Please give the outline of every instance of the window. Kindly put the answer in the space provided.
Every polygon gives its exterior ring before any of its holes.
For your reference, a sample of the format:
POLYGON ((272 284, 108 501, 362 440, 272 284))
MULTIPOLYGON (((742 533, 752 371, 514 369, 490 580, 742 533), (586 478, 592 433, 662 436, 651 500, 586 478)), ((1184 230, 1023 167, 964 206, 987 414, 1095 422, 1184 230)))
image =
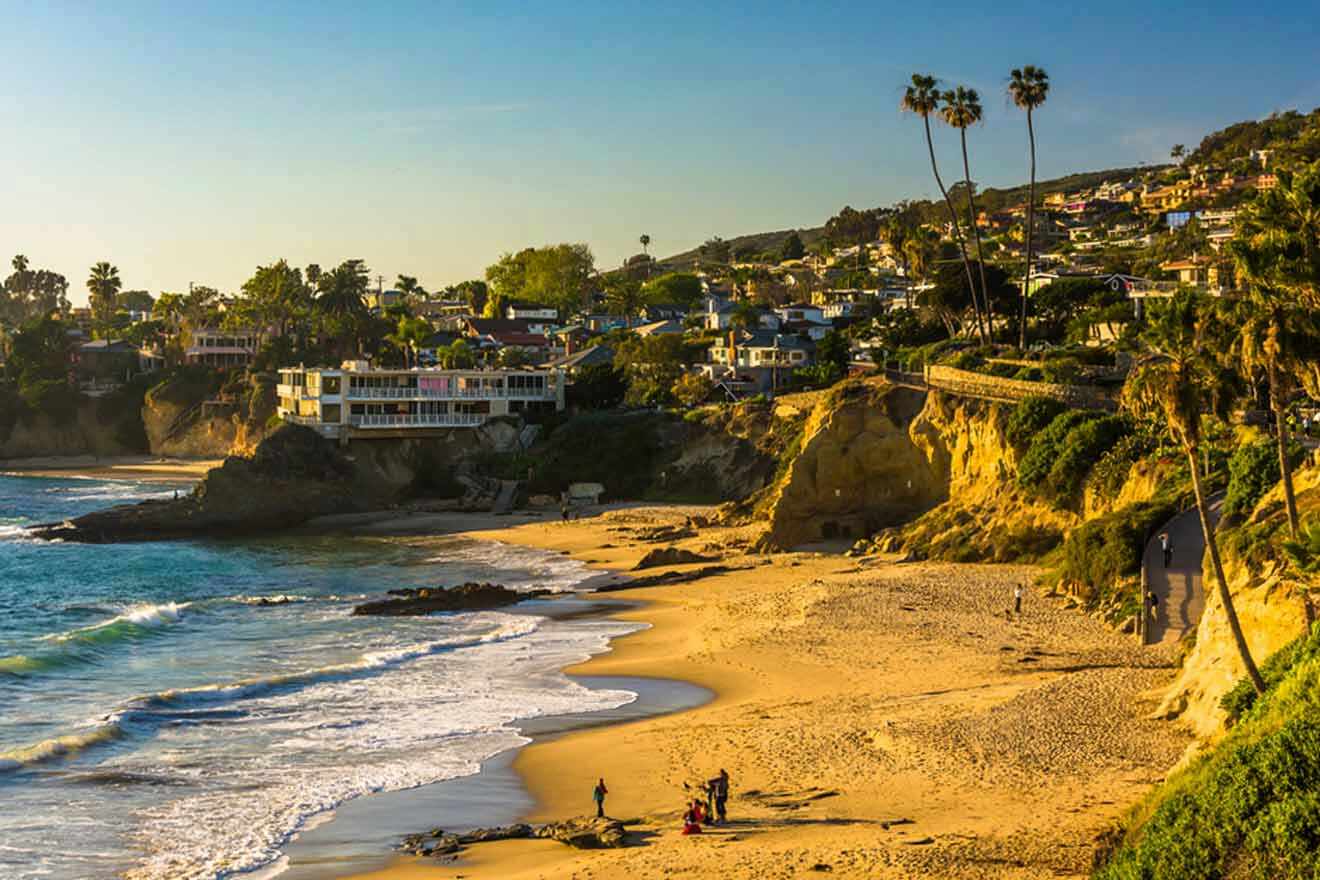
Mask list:
POLYGON ((320 378, 322 393, 329 394, 340 394, 341 380, 339 376, 325 376, 320 378))
POLYGON ((341 421, 341 404, 327 404, 322 406, 321 415, 321 421, 328 423, 337 423, 341 421))

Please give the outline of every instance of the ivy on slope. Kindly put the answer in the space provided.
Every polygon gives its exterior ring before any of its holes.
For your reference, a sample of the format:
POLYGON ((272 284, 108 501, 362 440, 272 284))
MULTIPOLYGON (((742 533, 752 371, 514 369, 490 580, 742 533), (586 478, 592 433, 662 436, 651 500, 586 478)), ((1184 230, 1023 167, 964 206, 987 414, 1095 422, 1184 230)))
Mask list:
POLYGON ((1132 824, 1120 846, 1094 875, 1097 880, 1172 880, 1176 878, 1265 878, 1295 880, 1320 878, 1320 626, 1279 652, 1267 663, 1269 690, 1258 699, 1243 699, 1240 686, 1226 698, 1226 706, 1242 714, 1219 746, 1155 790, 1131 817, 1132 824))

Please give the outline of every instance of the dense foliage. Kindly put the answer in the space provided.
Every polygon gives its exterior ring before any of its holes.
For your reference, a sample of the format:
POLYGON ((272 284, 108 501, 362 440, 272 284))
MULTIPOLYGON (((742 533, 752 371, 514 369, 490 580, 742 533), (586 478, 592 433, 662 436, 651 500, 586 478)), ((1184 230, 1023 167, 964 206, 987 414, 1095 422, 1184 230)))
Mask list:
POLYGON ((1279 652, 1264 666, 1268 689, 1261 697, 1242 696, 1251 686, 1237 688, 1227 703, 1240 718, 1225 740, 1213 751, 1167 781, 1154 792, 1121 846, 1096 873, 1097 880, 1148 880, 1189 877, 1257 877, 1275 880, 1315 880, 1320 846, 1320 629, 1279 652))

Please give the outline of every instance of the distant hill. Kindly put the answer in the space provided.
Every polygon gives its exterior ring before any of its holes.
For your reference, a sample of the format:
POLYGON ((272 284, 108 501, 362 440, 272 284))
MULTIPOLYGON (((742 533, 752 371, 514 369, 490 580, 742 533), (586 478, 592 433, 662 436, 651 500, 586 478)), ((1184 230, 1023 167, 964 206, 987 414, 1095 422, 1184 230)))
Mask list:
MULTIPOLYGON (((1037 182, 1038 198, 1050 193, 1094 187, 1105 183, 1126 180, 1149 173, 1161 171, 1171 166, 1140 166, 1079 173, 1037 182)), ((777 250, 794 230, 783 230, 745 234, 727 239, 733 252, 743 249, 764 252, 777 250)), ((992 212, 1027 199, 1028 185, 1023 185, 1007 188, 988 188, 978 193, 978 206, 992 212)), ((698 257, 699 247, 657 260, 660 266, 667 269, 691 266, 698 257)), ((814 227, 796 229, 806 247, 810 249, 824 236, 824 224, 814 227)), ((925 202, 928 211, 944 211, 941 203, 925 202)))

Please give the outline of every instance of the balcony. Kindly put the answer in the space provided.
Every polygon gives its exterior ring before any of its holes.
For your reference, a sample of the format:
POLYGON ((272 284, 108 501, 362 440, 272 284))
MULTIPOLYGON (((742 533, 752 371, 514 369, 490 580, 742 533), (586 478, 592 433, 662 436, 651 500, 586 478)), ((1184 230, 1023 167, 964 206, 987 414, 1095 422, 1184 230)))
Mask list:
POLYGON ((488 416, 484 414, 381 414, 379 415, 351 415, 349 421, 350 426, 363 429, 386 428, 433 427, 437 428, 460 427, 478 427, 487 420, 488 416))
POLYGON ((350 400, 473 400, 518 399, 551 400, 556 398, 556 391, 552 386, 541 389, 429 389, 410 387, 386 387, 384 388, 349 388, 346 395, 350 400))

